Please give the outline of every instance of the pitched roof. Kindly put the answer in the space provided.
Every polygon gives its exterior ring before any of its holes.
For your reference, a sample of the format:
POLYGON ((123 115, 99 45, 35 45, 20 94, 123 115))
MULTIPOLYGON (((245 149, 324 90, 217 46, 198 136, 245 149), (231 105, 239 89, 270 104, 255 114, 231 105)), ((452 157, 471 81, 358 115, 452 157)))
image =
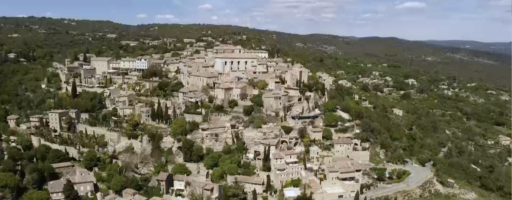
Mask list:
POLYGON ((70 162, 64 162, 60 163, 58 163, 50 164, 55 168, 70 167, 74 167, 74 164, 70 162))
POLYGON ((173 180, 176 181, 185 181, 186 177, 185 175, 174 175, 173 180))
POLYGON ((9 120, 16 119, 20 117, 16 115, 11 115, 6 118, 9 120))
POLYGON ((352 144, 352 140, 349 138, 342 137, 338 138, 334 140, 333 141, 334 144, 352 144))
POLYGON ((158 176, 157 175, 157 180, 164 181, 166 180, 169 175, 169 173, 164 172, 160 172, 158 176))
POLYGON ((107 61, 113 59, 110 57, 93 57, 89 60, 94 61, 107 61))
POLYGON ((213 72, 205 71, 201 71, 203 72, 192 72, 191 75, 192 76, 204 77, 209 78, 214 78, 218 77, 218 74, 213 72))
POLYGON ((256 184, 263 185, 264 184, 264 180, 263 179, 259 177, 254 177, 246 176, 238 175, 240 176, 235 176, 234 179, 235 179, 240 183, 245 183, 256 184))
POLYGON ((256 59, 260 58, 256 55, 248 54, 239 54, 229 53, 227 54, 219 54, 215 55, 215 58, 222 58, 243 59, 256 59))
POLYGON ((137 194, 139 193, 135 190, 130 188, 127 188, 121 192, 124 194, 133 195, 137 194))
POLYGON ((64 184, 66 183, 66 179, 61 179, 57 180, 48 182, 48 189, 49 193, 55 193, 62 192, 63 190, 64 184))

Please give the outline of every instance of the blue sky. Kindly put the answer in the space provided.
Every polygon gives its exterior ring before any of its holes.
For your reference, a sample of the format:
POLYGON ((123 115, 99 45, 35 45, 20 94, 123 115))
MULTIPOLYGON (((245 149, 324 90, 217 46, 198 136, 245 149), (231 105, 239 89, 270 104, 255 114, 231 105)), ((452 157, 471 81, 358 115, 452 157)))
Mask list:
POLYGON ((511 0, 89 0, 85 1, 69 0, 16 0, 14 1, 3 1, 0 7, 0 16, 45 16, 61 18, 108 20, 129 24, 152 23, 192 23, 229 24, 303 34, 314 33, 325 33, 346 36, 355 36, 359 37, 370 36, 397 37, 414 40, 439 39, 473 40, 484 41, 512 41, 512 27, 511 0))

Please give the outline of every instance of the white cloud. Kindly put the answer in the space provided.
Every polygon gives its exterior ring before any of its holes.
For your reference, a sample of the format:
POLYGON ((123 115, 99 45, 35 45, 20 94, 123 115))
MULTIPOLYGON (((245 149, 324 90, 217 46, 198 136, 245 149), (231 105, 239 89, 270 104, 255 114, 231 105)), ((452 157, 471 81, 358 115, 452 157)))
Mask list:
POLYGON ((510 6, 512 5, 512 1, 510 0, 490 0, 489 3, 489 4, 497 6, 510 6))
POLYGON ((398 9, 418 9, 425 8, 427 5, 425 3, 421 2, 409 1, 410 2, 406 2, 396 5, 395 8, 398 9))
POLYGON ((156 15, 155 18, 158 19, 162 19, 172 21, 176 21, 178 20, 174 15, 170 14, 159 14, 161 15, 156 15))
POLYGON ((321 17, 328 18, 336 18, 336 15, 331 13, 327 13, 325 14, 321 14, 321 17))
POLYGON ((293 17, 303 20, 328 21, 332 19, 336 18, 337 9, 348 0, 269 0, 268 4, 261 4, 261 6, 253 9, 253 15, 263 15, 268 16, 274 18, 279 18, 281 19, 293 17))
POLYGON ((197 7, 200 9, 206 10, 213 9, 213 6, 209 4, 204 4, 197 7))
POLYGON ((20 14, 18 15, 16 16, 18 17, 27 17, 27 15, 20 14))
POLYGON ((149 16, 146 14, 139 14, 135 16, 138 18, 146 18, 149 16))
POLYGON ((217 20, 219 18, 216 16, 212 16, 211 19, 213 20, 217 20))
POLYGON ((373 15, 374 14, 368 13, 363 15, 362 14, 361 18, 371 18, 373 15))
POLYGON ((52 13, 51 12, 47 12, 46 11, 45 16, 52 16, 52 13))

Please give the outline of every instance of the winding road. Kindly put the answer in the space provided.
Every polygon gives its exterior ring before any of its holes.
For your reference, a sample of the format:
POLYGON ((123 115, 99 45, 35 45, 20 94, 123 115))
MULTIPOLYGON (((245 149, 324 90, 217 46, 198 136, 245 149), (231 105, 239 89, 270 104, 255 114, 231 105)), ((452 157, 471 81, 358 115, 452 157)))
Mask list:
POLYGON ((366 192, 361 196, 369 198, 374 198, 392 194, 403 191, 414 189, 420 186, 434 175, 431 169, 432 163, 427 163, 425 167, 420 166, 411 164, 411 162, 409 162, 403 166, 385 165, 388 169, 399 168, 408 170, 411 174, 403 182, 396 184, 380 186, 381 187, 366 192))

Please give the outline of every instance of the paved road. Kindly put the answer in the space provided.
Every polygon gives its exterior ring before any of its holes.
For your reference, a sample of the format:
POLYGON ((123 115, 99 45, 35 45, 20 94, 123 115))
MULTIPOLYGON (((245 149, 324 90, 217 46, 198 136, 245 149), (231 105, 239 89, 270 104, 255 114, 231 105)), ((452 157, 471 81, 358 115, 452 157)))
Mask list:
POLYGON ((384 166, 389 169, 396 168, 400 168, 405 169, 411 172, 411 175, 407 178, 401 183, 391 185, 387 186, 382 186, 378 188, 366 192, 364 196, 368 198, 374 198, 393 194, 401 191, 410 190, 418 187, 434 175, 430 169, 432 163, 428 163, 425 167, 414 165, 408 163, 404 166, 400 166, 390 165, 384 166))

